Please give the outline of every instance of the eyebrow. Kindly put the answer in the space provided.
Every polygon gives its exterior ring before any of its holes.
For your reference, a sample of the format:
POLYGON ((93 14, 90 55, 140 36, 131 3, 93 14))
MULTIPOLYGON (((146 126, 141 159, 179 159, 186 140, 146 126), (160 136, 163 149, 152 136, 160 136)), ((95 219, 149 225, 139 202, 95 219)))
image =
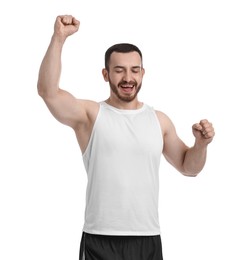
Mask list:
MULTIPOLYGON (((123 69, 126 67, 118 65, 113 68, 115 69, 119 69, 117 68, 122 69, 123 69)), ((140 69, 143 67, 141 66, 133 66, 132 69, 140 69)))

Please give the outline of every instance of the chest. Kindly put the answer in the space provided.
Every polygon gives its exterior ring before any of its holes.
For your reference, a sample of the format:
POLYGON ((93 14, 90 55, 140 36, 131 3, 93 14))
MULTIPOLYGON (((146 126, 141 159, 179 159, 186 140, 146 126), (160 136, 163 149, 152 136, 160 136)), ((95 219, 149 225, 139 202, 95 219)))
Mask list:
POLYGON ((138 114, 130 115, 129 114, 125 115, 112 112, 113 113, 104 113, 100 118, 96 126, 95 131, 95 138, 98 143, 99 147, 101 147, 102 153, 109 155, 114 153, 117 155, 126 156, 131 155, 151 154, 152 155, 160 153, 162 149, 162 141, 161 130, 157 120, 156 115, 147 112, 138 114))

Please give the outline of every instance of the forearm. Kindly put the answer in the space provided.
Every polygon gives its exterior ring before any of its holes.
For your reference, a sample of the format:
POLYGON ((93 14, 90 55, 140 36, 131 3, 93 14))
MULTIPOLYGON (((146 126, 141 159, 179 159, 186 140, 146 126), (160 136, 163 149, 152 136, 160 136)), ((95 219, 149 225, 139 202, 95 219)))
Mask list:
POLYGON ((39 72, 38 84, 37 86, 39 95, 43 97, 49 97, 54 95, 58 90, 59 86, 59 82, 61 71, 61 59, 62 49, 64 42, 57 37, 53 35, 49 46, 41 64, 41 66, 39 72))
POLYGON ((195 145, 187 150, 186 154, 185 155, 183 165, 184 171, 184 175, 189 176, 195 176, 202 170, 204 166, 206 161, 207 149, 207 145, 200 146, 195 143, 195 145))

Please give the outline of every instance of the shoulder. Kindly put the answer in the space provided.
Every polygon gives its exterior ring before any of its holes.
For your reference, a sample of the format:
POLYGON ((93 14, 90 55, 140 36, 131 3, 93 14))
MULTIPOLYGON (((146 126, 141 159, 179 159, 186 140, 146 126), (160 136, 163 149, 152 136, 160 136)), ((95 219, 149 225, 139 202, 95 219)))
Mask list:
POLYGON ((174 125, 172 121, 169 117, 168 115, 161 111, 157 110, 155 110, 155 112, 159 121, 162 131, 163 135, 165 135, 169 132, 173 130, 175 130, 175 129, 174 125))
POLYGON ((155 112, 160 122, 160 123, 167 124, 171 123, 171 120, 168 115, 167 116, 164 112, 157 110, 155 110, 155 112))

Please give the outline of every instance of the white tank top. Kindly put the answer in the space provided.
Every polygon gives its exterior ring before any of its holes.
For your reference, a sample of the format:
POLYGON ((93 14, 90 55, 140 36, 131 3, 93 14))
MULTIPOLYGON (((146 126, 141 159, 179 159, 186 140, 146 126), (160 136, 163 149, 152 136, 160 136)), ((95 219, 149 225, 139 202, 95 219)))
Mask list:
POLYGON ((86 194, 86 201, 85 220, 83 231, 91 234, 114 235, 156 235, 160 234, 158 214, 159 168, 163 144, 163 140, 160 125, 155 112, 153 108, 145 104, 140 109, 134 110, 122 110, 111 106, 101 101, 99 110, 88 145, 83 155, 84 164, 87 172, 88 180, 86 194))

